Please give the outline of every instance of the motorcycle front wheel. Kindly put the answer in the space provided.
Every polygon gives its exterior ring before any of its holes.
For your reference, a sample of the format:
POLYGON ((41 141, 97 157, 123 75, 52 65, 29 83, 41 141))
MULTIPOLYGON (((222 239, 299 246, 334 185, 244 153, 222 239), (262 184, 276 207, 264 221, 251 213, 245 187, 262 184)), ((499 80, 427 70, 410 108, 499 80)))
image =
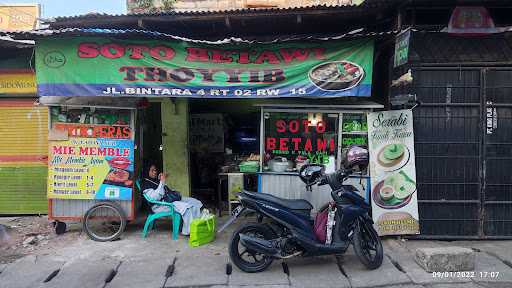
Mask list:
POLYGON ((241 226, 234 232, 229 245, 229 253, 231 261, 241 270, 248 273, 254 273, 263 271, 269 267, 274 260, 270 257, 247 248, 240 242, 240 234, 245 234, 250 236, 268 240, 272 239, 276 237, 275 233, 264 224, 254 223, 249 223, 241 226))
POLYGON ((380 238, 375 230, 371 224, 365 221, 358 221, 354 230, 353 241, 354 249, 356 254, 364 266, 371 270, 376 269, 380 267, 383 261, 383 249, 382 244, 380 238))

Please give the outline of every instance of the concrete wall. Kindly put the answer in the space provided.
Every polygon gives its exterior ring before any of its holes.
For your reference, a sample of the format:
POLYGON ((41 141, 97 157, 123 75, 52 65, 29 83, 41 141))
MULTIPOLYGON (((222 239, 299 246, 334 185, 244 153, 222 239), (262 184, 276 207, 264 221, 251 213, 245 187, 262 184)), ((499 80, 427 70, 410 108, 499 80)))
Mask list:
MULTIPOLYGON (((191 11, 226 10, 249 8, 276 8, 297 7, 319 5, 342 5, 359 4, 363 0, 176 0, 173 7, 176 11, 184 10, 191 11)), ((127 0, 128 13, 139 12, 144 12, 149 9, 144 9, 137 6, 137 0, 127 0)), ((162 0, 153 0, 153 5, 150 9, 163 7, 162 0)))
POLYGON ((189 108, 187 99, 178 99, 174 102, 166 98, 161 103, 163 156, 163 170, 170 175, 167 181, 167 184, 178 191, 184 196, 190 196, 190 192, 191 188, 190 181, 188 139, 188 124, 189 108))

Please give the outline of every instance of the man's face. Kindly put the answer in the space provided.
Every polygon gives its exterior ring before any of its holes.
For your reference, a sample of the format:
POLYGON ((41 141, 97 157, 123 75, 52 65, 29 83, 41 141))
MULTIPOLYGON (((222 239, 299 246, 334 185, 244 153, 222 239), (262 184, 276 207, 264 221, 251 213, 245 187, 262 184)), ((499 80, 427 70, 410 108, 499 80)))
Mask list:
POLYGON ((149 173, 148 174, 150 178, 157 178, 158 174, 158 169, 153 165, 152 165, 149 170, 149 173))

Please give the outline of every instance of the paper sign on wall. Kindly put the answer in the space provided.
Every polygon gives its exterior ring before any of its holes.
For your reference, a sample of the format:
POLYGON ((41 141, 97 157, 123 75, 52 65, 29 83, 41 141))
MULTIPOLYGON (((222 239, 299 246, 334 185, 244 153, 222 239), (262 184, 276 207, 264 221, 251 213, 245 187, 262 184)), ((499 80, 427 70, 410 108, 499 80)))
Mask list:
POLYGON ((189 132, 190 146, 192 151, 224 152, 224 133, 223 118, 222 114, 190 114, 190 125, 189 132))
POLYGON ((393 111, 368 113, 368 129, 370 154, 372 214, 379 235, 419 234, 419 218, 417 200, 417 189, 414 148, 413 115, 411 110, 397 110, 393 111))

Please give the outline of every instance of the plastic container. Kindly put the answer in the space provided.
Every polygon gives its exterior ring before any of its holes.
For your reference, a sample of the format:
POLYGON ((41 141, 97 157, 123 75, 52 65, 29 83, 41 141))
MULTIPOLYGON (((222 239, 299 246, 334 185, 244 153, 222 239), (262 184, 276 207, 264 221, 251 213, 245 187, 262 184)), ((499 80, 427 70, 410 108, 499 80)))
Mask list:
POLYGON ((259 162, 257 161, 244 161, 246 162, 241 162, 239 165, 239 171, 241 172, 254 173, 259 171, 259 162))

